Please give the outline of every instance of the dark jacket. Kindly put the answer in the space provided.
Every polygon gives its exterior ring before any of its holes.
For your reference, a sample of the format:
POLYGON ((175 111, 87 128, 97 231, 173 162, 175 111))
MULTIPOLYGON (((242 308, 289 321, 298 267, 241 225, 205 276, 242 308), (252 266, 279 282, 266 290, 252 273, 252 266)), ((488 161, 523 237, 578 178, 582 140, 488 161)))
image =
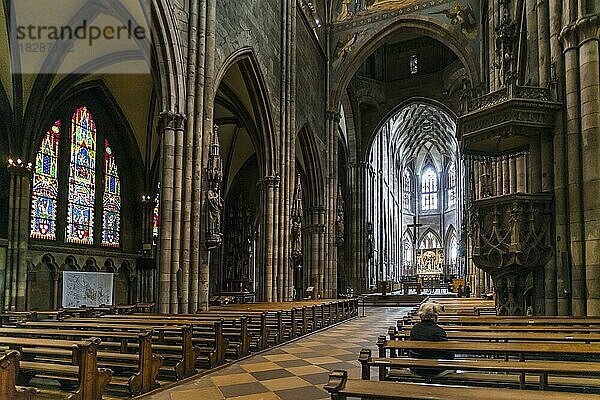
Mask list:
MULTIPOLYGON (((433 321, 423 321, 413 326, 410 336, 410 340, 421 341, 448 341, 447 336, 445 331, 433 321)), ((415 358, 438 359, 454 359, 454 354, 452 351, 436 350, 414 350, 410 352, 410 356, 415 358)), ((421 369, 410 369, 415 373, 424 376, 434 376, 444 371, 445 370, 421 369)))

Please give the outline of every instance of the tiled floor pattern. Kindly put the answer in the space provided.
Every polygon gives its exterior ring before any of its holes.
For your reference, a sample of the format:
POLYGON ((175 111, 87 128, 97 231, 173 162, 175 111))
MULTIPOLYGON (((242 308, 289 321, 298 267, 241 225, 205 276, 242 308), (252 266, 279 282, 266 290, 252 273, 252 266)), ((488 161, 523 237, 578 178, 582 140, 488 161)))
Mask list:
POLYGON ((246 400, 312 400, 329 399, 328 393, 321 388, 327 382, 330 371, 338 369, 347 370, 350 378, 360 378, 360 364, 357 360, 361 348, 376 348, 377 337, 386 333, 388 326, 392 325, 407 312, 409 308, 366 308, 366 317, 361 317, 249 358, 208 375, 144 398, 150 400, 221 400, 225 399, 246 400))

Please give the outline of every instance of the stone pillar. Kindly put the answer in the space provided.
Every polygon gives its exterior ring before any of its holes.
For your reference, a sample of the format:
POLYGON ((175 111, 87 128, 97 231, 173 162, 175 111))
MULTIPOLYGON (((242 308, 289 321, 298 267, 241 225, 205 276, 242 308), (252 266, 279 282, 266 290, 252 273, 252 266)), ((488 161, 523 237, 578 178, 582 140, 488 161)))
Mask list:
POLYGON ((26 307, 28 260, 28 246, 30 222, 31 184, 31 178, 32 164, 26 164, 20 159, 15 160, 9 159, 8 167, 10 183, 9 202, 8 237, 8 246, 5 275, 4 296, 4 309, 14 311, 24 311, 26 307))
POLYGON ((561 39, 564 50, 565 72, 565 98, 566 120, 567 163, 568 185, 569 224, 571 273, 572 310, 573 316, 581 316, 586 315, 586 307, 584 251, 583 205, 582 192, 582 183, 581 176, 583 167, 581 159, 580 114, 579 67, 577 41, 577 34, 574 24, 561 32, 561 39))
MULTIPOLYGON (((564 123, 564 112, 562 108, 557 112, 553 141, 553 164, 554 186, 555 230, 556 298, 557 315, 571 315, 571 288, 568 254, 569 245, 567 227, 569 223, 567 207, 567 183, 566 150, 564 123)), ((555 79, 561 82, 564 78, 564 66, 562 48, 559 39, 559 34, 561 29, 563 8, 561 0, 550 0, 549 5, 550 27, 550 45, 551 61, 555 68, 555 79)), ((564 102, 564 95, 563 84, 556 85, 556 97, 560 102, 564 102)))
POLYGON ((520 193, 527 193, 527 178, 526 159, 524 154, 518 154, 516 161, 516 191, 520 193))
POLYGON ((503 156, 502 159, 502 195, 506 195, 510 193, 510 184, 509 165, 509 161, 507 156, 503 156))
POLYGON ((160 208, 161 212, 160 225, 160 236, 158 258, 158 308, 161 313, 168 313, 177 312, 176 291, 176 265, 172 264, 173 246, 173 230, 181 228, 173 225, 174 209, 175 159, 176 138, 183 126, 185 119, 183 115, 170 112, 164 112, 160 114, 161 152, 161 171, 160 208), (175 302, 173 302, 172 290, 175 290, 175 302))
POLYGON ((541 144, 539 135, 531 138, 530 143, 530 164, 528 169, 530 172, 530 188, 529 192, 533 193, 537 193, 541 191, 541 171, 542 167, 541 152, 541 144))
POLYGON ((264 294, 264 300, 268 302, 274 301, 273 296, 273 287, 276 267, 273 262, 274 240, 276 236, 274 226, 275 210, 274 201, 274 194, 279 187, 280 178, 277 176, 264 177, 263 184, 265 191, 264 213, 263 214, 265 219, 264 224, 265 228, 264 231, 265 243, 264 241, 265 257, 264 286, 263 292, 264 294))
POLYGON ((510 180, 509 178, 510 186, 510 193, 516 193, 517 191, 517 165, 516 161, 518 156, 514 154, 509 156, 509 174, 510 180))
POLYGON ((583 217, 585 237, 585 276, 587 299, 587 316, 600 316, 600 72, 599 36, 600 32, 600 14, 581 17, 576 23, 578 37, 579 57, 579 81, 582 155, 583 173, 583 217))
POLYGON ((366 280, 369 257, 366 250, 366 231, 367 213, 370 209, 366 188, 368 172, 366 163, 362 162, 349 163, 348 174, 348 181, 350 185, 350 196, 349 213, 350 235, 347 248, 350 253, 348 259, 349 263, 348 268, 348 279, 356 294, 360 294, 364 292, 366 288, 366 280))

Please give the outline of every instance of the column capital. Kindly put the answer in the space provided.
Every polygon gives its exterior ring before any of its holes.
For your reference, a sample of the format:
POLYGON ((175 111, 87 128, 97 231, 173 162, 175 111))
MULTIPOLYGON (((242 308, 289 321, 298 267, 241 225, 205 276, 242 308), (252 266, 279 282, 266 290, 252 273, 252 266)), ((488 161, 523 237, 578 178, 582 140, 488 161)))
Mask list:
POLYGON ((279 187, 281 179, 280 175, 276 173, 276 175, 265 176, 262 180, 265 186, 273 188, 279 187))
POLYGON ((577 29, 575 23, 571 23, 562 29, 559 35, 559 39, 563 46, 563 53, 573 49, 577 49, 578 40, 577 29))
POLYGON ((600 40, 600 14, 591 14, 579 19, 575 23, 577 30, 579 43, 577 44, 580 46, 586 42, 592 40, 600 40))
POLYGON ((170 111, 164 111, 159 114, 159 132, 162 133, 165 129, 179 130, 183 129, 184 124, 187 119, 187 116, 183 114, 177 113, 170 111))
POLYGON ((337 111, 331 111, 329 110, 325 112, 326 119, 328 120, 332 120, 336 123, 339 123, 341 119, 341 114, 337 111))

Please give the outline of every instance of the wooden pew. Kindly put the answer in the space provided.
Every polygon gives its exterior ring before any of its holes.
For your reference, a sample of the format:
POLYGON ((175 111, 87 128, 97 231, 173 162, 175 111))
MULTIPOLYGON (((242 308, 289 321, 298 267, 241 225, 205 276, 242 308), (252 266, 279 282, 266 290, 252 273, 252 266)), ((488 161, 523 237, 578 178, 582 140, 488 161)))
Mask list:
MULTIPOLYGON (((134 314, 105 316, 101 318, 119 318, 128 319, 132 321, 156 320, 174 322, 182 324, 192 324, 200 322, 208 322, 221 321, 223 328, 223 336, 228 339, 230 348, 235 349, 235 358, 243 357, 250 353, 250 336, 248 328, 248 317, 244 316, 239 317, 223 318, 217 315, 197 314, 139 314, 134 314)), ((199 324, 194 326, 196 332, 207 325, 203 324, 199 324)))
POLYGON ((9 400, 31 400, 35 399, 38 392, 35 388, 21 387, 16 386, 17 375, 19 368, 19 362, 22 356, 16 351, 9 351, 0 358, 0 399, 9 400))
POLYGON ((197 374, 196 362, 200 359, 209 364, 215 360, 208 357, 200 358, 200 349, 193 345, 193 329, 191 325, 158 326, 137 324, 112 324, 104 323, 100 320, 94 319, 95 323, 91 322, 86 323, 79 320, 66 319, 58 323, 31 321, 23 322, 19 326, 30 328, 53 328, 60 327, 60 329, 90 330, 94 331, 111 330, 134 332, 153 331, 152 352, 163 356, 163 365, 160 370, 161 374, 170 373, 178 380, 197 374))
POLYGON ((121 324, 131 326, 141 324, 155 328, 161 328, 171 326, 190 325, 193 329, 193 333, 192 342, 197 346, 201 353, 207 355, 209 362, 209 369, 222 364, 226 362, 226 351, 228 347, 228 341, 223 334, 223 319, 209 321, 197 319, 168 319, 161 317, 131 318, 127 315, 113 316, 115 315, 108 315, 93 319, 86 318, 80 319, 69 319, 64 321, 83 323, 105 323, 111 325, 117 325, 121 324))
MULTIPOLYGON (((505 331, 520 332, 540 332, 585 333, 600 333, 600 327, 594 327, 578 325, 544 326, 540 325, 443 325, 444 330, 448 332, 448 331, 499 332, 505 331)), ((403 323, 400 319, 397 324, 397 331, 409 332, 412 329, 412 325, 403 325, 403 323)))
MULTIPOLYGON (((572 333, 534 332, 496 331, 475 331, 447 330, 446 332, 448 339, 453 340, 493 341, 503 341, 507 342, 511 341, 532 342, 530 341, 557 342, 578 342, 587 343, 600 342, 600 334, 584 333, 572 333)), ((410 340, 410 331, 397 331, 395 327, 391 326, 387 332, 391 340, 410 340)))
POLYGON ((551 326, 564 325, 569 325, 600 326, 600 318, 594 317, 569 317, 565 316, 547 317, 522 317, 482 316, 478 317, 464 316, 450 316, 441 314, 438 319, 438 324, 445 325, 445 324, 460 325, 547 325, 551 326))
MULTIPOLYGON (((148 392, 160 386, 156 379, 162 363, 162 357, 152 353, 152 331, 145 331, 141 333, 118 332, 112 331, 96 331, 74 330, 46 329, 0 328, 0 336, 48 339, 82 340, 98 338, 102 340, 98 345, 97 354, 98 365, 113 369, 113 377, 110 386, 118 385, 126 388, 128 395, 136 395, 148 392), (134 372, 121 374, 121 369, 134 372), (132 347, 136 354, 128 353, 132 347), (120 379, 120 375, 126 378, 120 379)), ((47 358, 56 357, 59 361, 70 356, 70 350, 64 350, 54 349, 45 351, 47 358)))
POLYGON ((100 339, 95 339, 83 341, 74 341, 9 337, 0 337, 0 346, 7 347, 12 350, 17 350, 26 357, 27 361, 20 362, 18 378, 18 383, 26 385, 33 376, 43 376, 62 381, 62 380, 74 382, 78 385, 73 394, 69 396, 69 400, 101 400, 106 388, 112 377, 112 371, 108 369, 98 368, 96 353, 100 339), (58 364, 37 360, 38 356, 43 358, 45 354, 54 349, 66 349, 71 351, 71 365, 58 364))
MULTIPOLYGON (((371 380, 370 371, 371 367, 377 367, 379 371, 379 381, 399 378, 404 380, 406 376, 390 373, 401 368, 413 368, 438 370, 453 370, 483 372, 487 373, 479 379, 483 385, 492 383, 499 377, 506 376, 497 374, 517 374, 519 387, 524 390, 526 386, 526 375, 536 375, 539 379, 539 389, 548 390, 549 376, 587 378, 600 377, 600 363, 552 361, 509 361, 486 359, 461 359, 449 360, 406 358, 384 358, 372 357, 371 349, 363 349, 360 353, 359 360, 362 370, 362 379, 371 380)), ((457 382, 467 384, 464 374, 448 375, 437 378, 420 378, 415 375, 416 380, 448 384, 457 382)), ((581 380, 581 385, 586 385, 585 380, 581 380)), ((570 389, 583 389, 578 386, 570 389)), ((502 384, 507 383, 503 379, 502 384)))
POLYGON ((324 387, 331 395, 331 400, 345 400, 349 397, 355 397, 365 399, 416 400, 479 400, 483 399, 506 400, 545 400, 549 399, 556 400, 600 400, 600 395, 593 395, 587 394, 521 390, 438 385, 430 385, 410 383, 370 381, 368 380, 348 379, 346 371, 336 370, 330 374, 329 381, 324 387))
POLYGON ((600 353, 600 344, 596 343, 587 344, 583 343, 513 342, 490 343, 486 342, 445 341, 443 342, 386 340, 386 336, 379 336, 377 344, 379 349, 379 358, 386 358, 388 349, 392 354, 399 351, 399 354, 413 350, 425 350, 452 351, 458 354, 465 355, 470 354, 474 355, 511 356, 516 356, 520 360, 538 358, 542 355, 550 359, 553 357, 562 359, 561 356, 576 356, 597 357, 600 353))

